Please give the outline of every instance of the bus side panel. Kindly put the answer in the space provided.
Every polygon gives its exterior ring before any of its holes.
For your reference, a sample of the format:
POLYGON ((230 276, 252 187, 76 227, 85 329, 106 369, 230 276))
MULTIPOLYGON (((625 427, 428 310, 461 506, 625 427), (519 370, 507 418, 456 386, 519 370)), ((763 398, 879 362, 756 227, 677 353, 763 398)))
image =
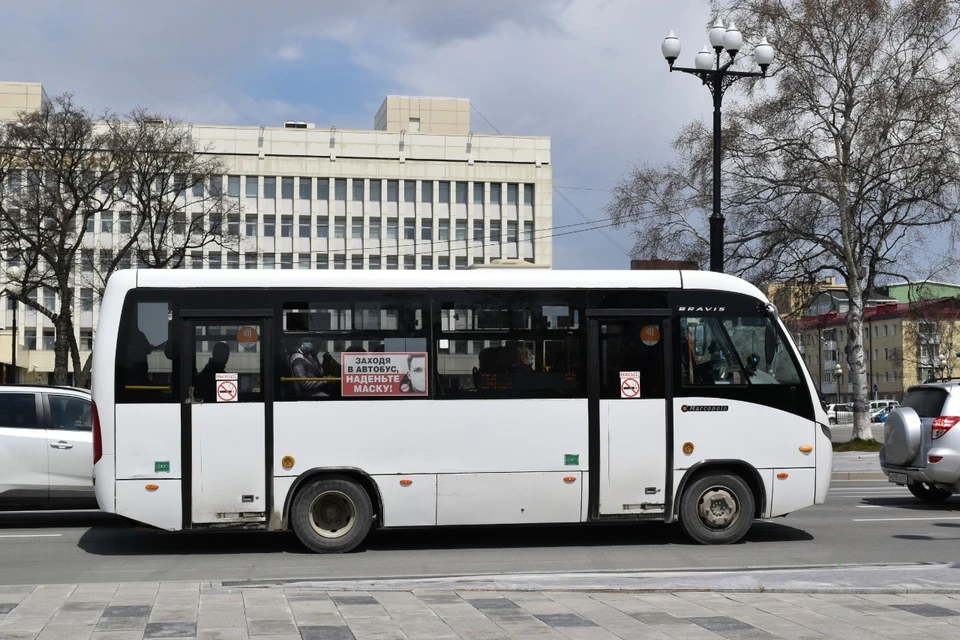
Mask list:
POLYGON ((565 523, 580 522, 580 473, 556 472, 544 473, 443 474, 437 478, 437 525, 527 524, 542 523, 565 523))
POLYGON ((384 506, 383 526, 388 527, 432 526, 437 524, 437 476, 433 475, 405 475, 376 476, 373 478, 382 497, 384 506), (401 480, 411 481, 406 485, 400 485, 401 480))
POLYGON ((118 514, 140 523, 170 531, 181 530, 183 524, 180 480, 121 480, 116 483, 118 505, 123 505, 123 510, 118 509, 118 514), (148 488, 148 484, 157 489, 148 488))
POLYGON ((816 474, 816 469, 774 469, 773 474, 773 497, 770 512, 770 517, 782 516, 811 505, 814 501, 816 474))
POLYGON ((370 475, 460 473, 586 471, 588 463, 587 399, 553 400, 402 400, 279 402, 274 405, 275 425, 274 467, 277 476, 296 476, 312 468, 335 467, 357 468, 370 475), (284 456, 291 456, 297 461, 293 468, 285 471, 281 462, 284 456))
POLYGON ((164 479, 182 479, 181 442, 181 405, 169 404, 117 404, 116 453, 117 457, 116 476, 118 480, 149 478, 164 479))

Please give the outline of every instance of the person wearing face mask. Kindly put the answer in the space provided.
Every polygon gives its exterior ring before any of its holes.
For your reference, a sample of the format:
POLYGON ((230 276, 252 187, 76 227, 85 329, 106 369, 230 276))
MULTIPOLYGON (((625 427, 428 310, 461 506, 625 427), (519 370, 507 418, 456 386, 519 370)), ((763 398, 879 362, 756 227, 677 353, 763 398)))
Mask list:
POLYGON ((401 380, 400 385, 400 391, 407 393, 423 393, 426 389, 426 368, 425 357, 421 355, 410 355, 408 358, 408 371, 401 380))
POLYGON ((517 359, 514 365, 511 369, 511 373, 527 373, 534 372, 534 357, 532 351, 527 347, 522 345, 517 348, 517 359))
POLYGON ((316 348, 311 340, 304 340, 297 351, 290 356, 290 366, 294 378, 301 379, 296 382, 299 397, 329 397, 328 384, 319 380, 308 380, 324 377, 324 371, 316 355, 316 348))

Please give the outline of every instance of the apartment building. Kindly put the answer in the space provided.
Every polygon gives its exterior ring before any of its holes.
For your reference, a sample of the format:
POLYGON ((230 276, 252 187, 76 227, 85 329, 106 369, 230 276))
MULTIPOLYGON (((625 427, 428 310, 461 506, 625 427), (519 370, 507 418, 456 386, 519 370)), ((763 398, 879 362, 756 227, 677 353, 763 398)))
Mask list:
MULTIPOLYGON (((470 127, 470 101, 463 99, 387 96, 374 118, 373 130, 346 130, 299 121, 253 126, 188 125, 197 148, 219 156, 227 168, 218 187, 224 190, 236 214, 227 221, 241 238, 235 251, 213 244, 191 253, 185 267, 199 269, 339 269, 456 270, 501 259, 516 259, 544 267, 553 266, 551 139, 538 136, 475 134, 470 127)), ((2 300, 3 331, 0 335, 0 358, 7 381, 46 382, 53 369, 54 328, 48 319, 7 298, 2 300), (13 347, 17 349, 17 372, 10 371, 13 347)), ((81 273, 120 244, 131 223, 129 213, 117 210, 89 220, 82 259, 78 260, 76 331, 84 360, 95 342, 97 299, 81 273)), ((46 95, 40 83, 0 83, 0 118, 13 118, 20 111, 37 108, 46 95)), ((30 292, 56 306, 56 291, 30 292)))

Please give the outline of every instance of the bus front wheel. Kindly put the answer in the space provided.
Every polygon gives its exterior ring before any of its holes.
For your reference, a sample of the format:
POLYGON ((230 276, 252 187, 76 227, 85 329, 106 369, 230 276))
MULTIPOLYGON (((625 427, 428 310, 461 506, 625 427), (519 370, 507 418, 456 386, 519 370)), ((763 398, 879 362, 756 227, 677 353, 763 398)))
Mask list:
POLYGON ((720 473, 714 473, 695 479, 685 490, 681 498, 680 513, 680 523, 684 531, 691 539, 702 544, 731 544, 741 539, 749 529, 754 519, 755 507, 753 495, 746 483, 738 476, 720 473))
POLYGON ((343 553, 352 550, 364 540, 370 529, 372 522, 373 510, 370 498, 366 491, 356 483, 346 478, 338 476, 323 478, 309 482, 298 491, 292 506, 291 519, 293 528, 300 541, 311 550, 320 553, 343 553))

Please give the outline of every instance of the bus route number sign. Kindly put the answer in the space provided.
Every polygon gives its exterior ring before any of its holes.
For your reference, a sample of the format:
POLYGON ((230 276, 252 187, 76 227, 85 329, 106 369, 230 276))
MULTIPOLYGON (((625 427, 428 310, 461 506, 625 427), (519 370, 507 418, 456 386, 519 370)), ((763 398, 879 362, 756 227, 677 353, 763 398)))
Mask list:
POLYGON ((215 377, 216 379, 216 398, 217 402, 236 402, 238 397, 238 374, 234 373, 217 373, 215 377))
POLYGON ((621 398, 628 399, 640 398, 640 372, 636 371, 620 371, 620 382, 621 398))

